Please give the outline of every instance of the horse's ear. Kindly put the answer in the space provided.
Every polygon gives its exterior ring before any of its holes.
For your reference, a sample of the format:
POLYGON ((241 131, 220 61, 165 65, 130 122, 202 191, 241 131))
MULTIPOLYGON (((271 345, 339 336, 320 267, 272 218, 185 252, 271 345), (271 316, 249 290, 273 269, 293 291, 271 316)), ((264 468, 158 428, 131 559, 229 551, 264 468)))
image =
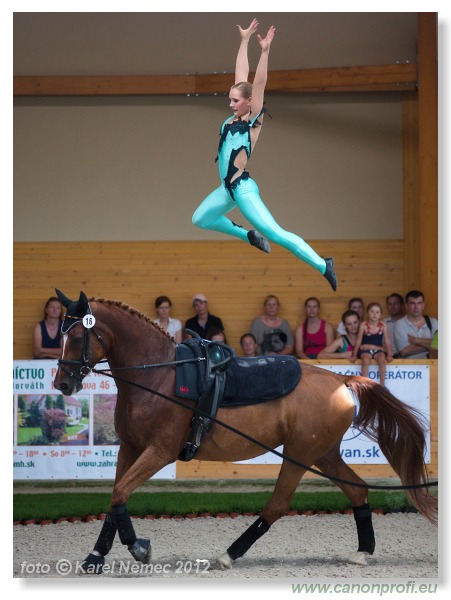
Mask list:
POLYGON ((55 292, 56 292, 58 298, 65 308, 67 308, 74 302, 67 297, 59 290, 55 288, 55 292))
POLYGON ((80 295, 78 303, 78 309, 80 313, 86 314, 90 313, 90 307, 88 299, 84 292, 80 291, 80 295))

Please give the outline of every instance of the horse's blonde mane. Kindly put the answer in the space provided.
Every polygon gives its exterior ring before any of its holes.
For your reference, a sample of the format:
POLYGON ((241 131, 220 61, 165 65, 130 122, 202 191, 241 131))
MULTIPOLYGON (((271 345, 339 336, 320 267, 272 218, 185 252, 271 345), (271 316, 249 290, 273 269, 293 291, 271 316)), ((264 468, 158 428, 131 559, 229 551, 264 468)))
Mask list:
POLYGON ((169 338, 173 340, 174 338, 148 316, 134 308, 129 305, 117 300, 109 300, 102 298, 90 298, 89 301, 90 301, 115 307, 121 310, 130 314, 131 316, 136 317, 148 323, 153 327, 164 334, 169 338))

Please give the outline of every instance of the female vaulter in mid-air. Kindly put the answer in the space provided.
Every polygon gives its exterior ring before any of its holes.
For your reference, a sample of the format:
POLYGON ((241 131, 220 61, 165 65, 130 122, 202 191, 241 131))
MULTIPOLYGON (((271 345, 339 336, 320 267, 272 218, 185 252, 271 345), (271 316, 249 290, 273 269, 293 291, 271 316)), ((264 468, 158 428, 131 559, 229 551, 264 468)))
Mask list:
POLYGON ((260 134, 264 113, 264 92, 267 79, 268 59, 271 44, 276 30, 272 25, 265 38, 258 35, 261 52, 253 83, 247 81, 249 73, 248 44, 251 37, 258 27, 258 22, 255 18, 247 29, 243 29, 238 25, 241 41, 236 61, 235 82, 229 93, 230 106, 234 114, 227 119, 221 127, 218 154, 219 170, 222 184, 207 197, 196 210, 192 218, 193 224, 201 228, 214 230, 237 237, 266 252, 270 252, 270 246, 266 238, 273 242, 282 246, 320 272, 335 291, 337 285, 333 258, 321 258, 302 238, 281 228, 276 222, 260 197, 258 186, 245 169, 247 162, 260 134), (249 232, 223 215, 235 208, 239 208, 241 212, 256 229, 249 232))

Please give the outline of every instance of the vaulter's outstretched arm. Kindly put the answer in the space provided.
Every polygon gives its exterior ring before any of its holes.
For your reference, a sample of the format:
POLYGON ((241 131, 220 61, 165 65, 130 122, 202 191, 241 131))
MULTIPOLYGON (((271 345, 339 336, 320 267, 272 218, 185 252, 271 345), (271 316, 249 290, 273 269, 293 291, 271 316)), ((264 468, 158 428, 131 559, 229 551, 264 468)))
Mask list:
POLYGON ((270 47, 275 34, 275 27, 271 25, 265 38, 263 38, 259 35, 257 35, 261 49, 261 55, 257 67, 253 83, 252 99, 251 104, 253 114, 258 114, 263 107, 265 87, 267 81, 268 63, 270 47))
POLYGON ((249 70, 248 53, 248 44, 251 37, 257 29, 259 24, 256 18, 254 18, 248 28, 244 29, 239 25, 237 25, 241 37, 241 41, 236 59, 235 78, 235 84, 238 83, 248 81, 249 70))

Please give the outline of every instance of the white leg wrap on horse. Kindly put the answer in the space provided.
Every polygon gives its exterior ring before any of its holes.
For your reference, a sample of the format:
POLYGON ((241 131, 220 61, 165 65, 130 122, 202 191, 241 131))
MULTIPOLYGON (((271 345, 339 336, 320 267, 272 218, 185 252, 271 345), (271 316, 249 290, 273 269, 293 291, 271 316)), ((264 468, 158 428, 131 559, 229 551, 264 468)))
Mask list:
POLYGON ((220 568, 224 570, 227 569, 231 569, 232 567, 232 560, 229 555, 227 551, 217 558, 217 563, 220 568))
POLYGON ((366 559, 369 554, 368 552, 356 552, 348 559, 348 563, 362 566, 366 566, 368 564, 366 559))

